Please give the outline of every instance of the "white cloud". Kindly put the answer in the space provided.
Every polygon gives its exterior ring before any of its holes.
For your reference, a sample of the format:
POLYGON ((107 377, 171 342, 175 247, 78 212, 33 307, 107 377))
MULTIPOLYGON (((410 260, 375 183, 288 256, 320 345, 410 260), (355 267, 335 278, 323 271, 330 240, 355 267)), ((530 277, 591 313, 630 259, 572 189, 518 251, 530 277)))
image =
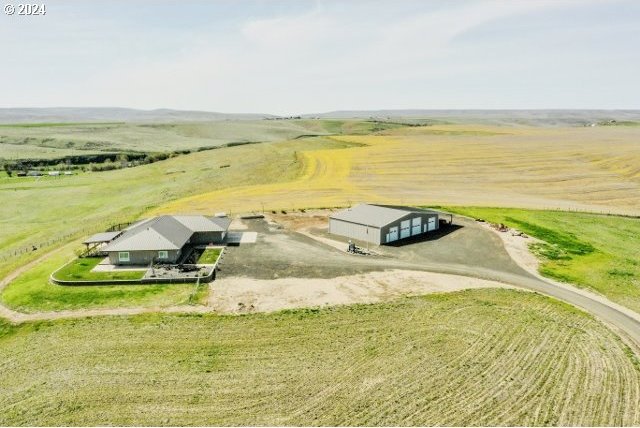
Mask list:
MULTIPOLYGON (((507 99, 510 88, 506 83, 502 94, 499 81, 511 71, 539 70, 546 54, 542 49, 525 57, 517 42, 482 51, 488 47, 470 36, 480 28, 526 19, 531 14, 553 13, 557 9, 589 8, 589 3, 544 0, 534 1, 493 1, 479 2, 416 3, 409 13, 386 3, 315 3, 309 10, 294 14, 244 19, 229 30, 219 31, 214 24, 207 28, 162 31, 161 27, 139 33, 130 26, 123 28, 101 19, 75 27, 70 23, 57 42, 67 44, 74 37, 82 43, 48 49, 46 56, 51 65, 64 69, 64 65, 56 62, 56 54, 76 61, 77 70, 69 70, 75 81, 50 75, 38 94, 19 93, 6 82, 0 84, 0 90, 13 105, 24 104, 38 105, 40 99, 55 105, 119 105, 146 108, 165 107, 227 111, 254 111, 288 113, 347 108, 426 107, 478 107, 483 105, 469 105, 470 92, 461 93, 459 88, 477 86, 479 74, 487 76, 485 84, 495 86, 498 96, 507 99)), ((15 64, 37 61, 26 55, 21 57, 14 48, 15 64)), ((565 64, 564 74, 570 76, 572 64, 565 64)), ((571 45, 565 48, 567 58, 572 58, 571 45)), ((517 41, 521 35, 513 32, 510 36, 517 41)), ((529 80, 534 85, 538 83, 535 76, 529 80)))

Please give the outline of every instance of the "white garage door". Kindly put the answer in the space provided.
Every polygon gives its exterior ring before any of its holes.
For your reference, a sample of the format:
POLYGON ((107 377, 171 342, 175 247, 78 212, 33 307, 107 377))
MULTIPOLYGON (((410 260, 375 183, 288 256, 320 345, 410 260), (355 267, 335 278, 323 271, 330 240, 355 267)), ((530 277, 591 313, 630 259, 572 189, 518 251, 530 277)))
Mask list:
POLYGON ((428 226, 427 230, 430 231, 432 231, 436 229, 436 217, 430 217, 428 220, 428 226))
POLYGON ((410 220, 406 220, 401 222, 400 229, 400 239, 402 239, 410 236, 411 233, 410 228, 411 222, 410 220))
POLYGON ((389 242, 396 241, 398 238, 398 228, 397 226, 395 227, 391 227, 386 235, 386 241, 384 242, 389 242))
POLYGON ((412 218, 412 224, 411 235, 417 235, 421 233, 422 217, 412 218))

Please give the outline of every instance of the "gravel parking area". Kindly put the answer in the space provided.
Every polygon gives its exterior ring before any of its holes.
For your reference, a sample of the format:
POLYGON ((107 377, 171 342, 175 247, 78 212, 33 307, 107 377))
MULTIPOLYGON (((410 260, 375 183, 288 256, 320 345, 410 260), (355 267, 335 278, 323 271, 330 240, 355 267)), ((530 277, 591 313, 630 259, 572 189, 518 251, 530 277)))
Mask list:
POLYGON ((492 279, 491 272, 496 271, 530 276, 509 257, 499 237, 470 220, 454 216, 454 226, 423 238, 396 246, 378 246, 370 248, 380 255, 368 256, 351 255, 311 237, 313 235, 344 243, 346 249, 347 239, 328 234, 325 227, 305 228, 305 236, 267 219, 242 220, 248 230, 257 232, 256 243, 228 247, 220 265, 220 277, 247 277, 256 279, 299 278, 328 278, 394 269, 406 269, 450 272, 454 268, 458 267, 462 274, 468 272, 480 277, 492 279))
POLYGON ((385 269, 387 267, 371 260, 359 259, 300 234, 285 229, 281 226, 271 223, 264 219, 243 220, 249 230, 257 232, 256 243, 228 246, 219 266, 221 277, 238 276, 259 279, 274 279, 286 277, 307 278, 330 278, 338 276, 349 275, 385 269))
POLYGON ((454 223, 452 227, 443 229, 433 234, 402 241, 396 246, 380 246, 375 249, 381 253, 417 265, 424 263, 447 264, 453 264, 517 274, 527 274, 524 270, 510 257, 501 240, 496 234, 489 231, 473 220, 454 216, 454 223))

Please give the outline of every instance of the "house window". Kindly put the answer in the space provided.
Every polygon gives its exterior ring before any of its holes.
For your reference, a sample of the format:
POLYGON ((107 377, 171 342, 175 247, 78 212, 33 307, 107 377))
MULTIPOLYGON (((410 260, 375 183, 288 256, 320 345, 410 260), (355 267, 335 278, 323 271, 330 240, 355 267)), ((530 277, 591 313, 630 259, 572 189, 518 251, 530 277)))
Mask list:
POLYGON ((158 251, 158 259, 168 259, 168 251, 164 250, 162 251, 158 251))
POLYGON ((129 262, 130 260, 130 256, 129 252, 119 252, 118 254, 118 258, 120 262, 129 262))

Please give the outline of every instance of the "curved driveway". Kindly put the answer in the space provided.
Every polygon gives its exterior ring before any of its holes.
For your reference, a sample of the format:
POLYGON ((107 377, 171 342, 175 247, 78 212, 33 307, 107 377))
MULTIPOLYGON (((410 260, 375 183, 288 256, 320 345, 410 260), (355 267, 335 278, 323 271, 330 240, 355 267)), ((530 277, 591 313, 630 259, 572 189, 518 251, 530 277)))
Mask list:
POLYGON ((497 281, 516 286, 553 297, 587 311, 618 331, 624 333, 640 346, 640 315, 634 313, 630 310, 622 307, 599 296, 589 296, 590 293, 578 289, 572 290, 573 287, 560 285, 534 276, 527 273, 522 275, 479 268, 470 268, 466 266, 452 265, 431 265, 427 263, 422 265, 421 269, 436 272, 470 276, 497 281))

